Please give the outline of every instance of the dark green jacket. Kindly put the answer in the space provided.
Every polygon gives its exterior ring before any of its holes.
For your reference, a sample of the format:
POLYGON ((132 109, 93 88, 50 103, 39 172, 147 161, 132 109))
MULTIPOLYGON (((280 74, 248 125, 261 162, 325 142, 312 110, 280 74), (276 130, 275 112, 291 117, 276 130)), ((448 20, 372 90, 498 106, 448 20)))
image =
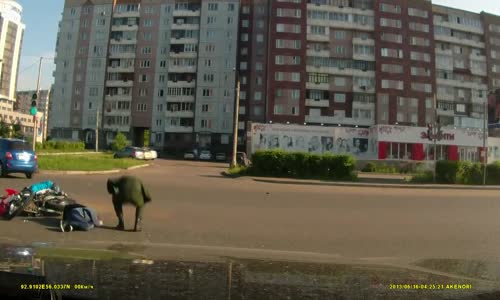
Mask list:
POLYGON ((122 203, 130 203, 140 207, 146 203, 152 201, 150 194, 144 186, 141 180, 133 176, 123 176, 121 177, 113 178, 109 178, 107 182, 107 189, 109 193, 113 195, 113 198, 122 203))

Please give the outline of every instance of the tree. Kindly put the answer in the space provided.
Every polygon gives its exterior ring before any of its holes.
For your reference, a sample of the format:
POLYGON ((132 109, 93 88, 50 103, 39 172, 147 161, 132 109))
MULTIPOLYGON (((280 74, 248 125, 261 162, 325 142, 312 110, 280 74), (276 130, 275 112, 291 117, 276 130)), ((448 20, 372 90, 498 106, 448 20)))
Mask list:
POLYGON ((0 137, 5 138, 9 137, 10 135, 10 125, 5 122, 3 121, 4 120, 0 121, 0 137))
POLYGON ((23 134, 22 129, 20 121, 18 121, 12 125, 12 135, 14 138, 18 138, 21 139, 24 137, 24 132, 23 134))
POLYGON ((123 133, 119 132, 118 132, 114 140, 111 144, 111 147, 113 151, 120 151, 124 149, 127 145, 127 141, 126 137, 123 133))

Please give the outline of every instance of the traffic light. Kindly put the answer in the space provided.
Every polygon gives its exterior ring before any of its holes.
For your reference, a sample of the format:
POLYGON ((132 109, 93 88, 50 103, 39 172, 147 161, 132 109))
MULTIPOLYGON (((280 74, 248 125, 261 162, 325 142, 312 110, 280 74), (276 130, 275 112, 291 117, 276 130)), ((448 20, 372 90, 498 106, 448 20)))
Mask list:
POLYGON ((32 98, 30 113, 33 117, 34 116, 37 114, 37 95, 35 92, 32 97, 32 98))

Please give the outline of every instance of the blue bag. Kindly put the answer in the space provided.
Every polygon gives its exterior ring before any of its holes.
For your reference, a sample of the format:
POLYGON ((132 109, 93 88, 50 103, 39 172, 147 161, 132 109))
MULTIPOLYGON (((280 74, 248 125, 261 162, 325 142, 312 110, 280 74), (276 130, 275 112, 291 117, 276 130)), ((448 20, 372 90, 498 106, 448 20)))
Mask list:
POLYGON ((96 212, 92 209, 88 207, 78 204, 70 204, 72 205, 67 205, 64 209, 62 220, 65 226, 71 225, 74 230, 79 230, 88 231, 94 228, 99 222, 96 212))

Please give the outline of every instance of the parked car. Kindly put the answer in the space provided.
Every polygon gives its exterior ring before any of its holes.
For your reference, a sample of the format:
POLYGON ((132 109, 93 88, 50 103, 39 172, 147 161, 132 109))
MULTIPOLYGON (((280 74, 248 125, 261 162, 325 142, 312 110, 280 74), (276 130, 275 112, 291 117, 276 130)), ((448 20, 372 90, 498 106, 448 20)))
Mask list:
POLYGON ((130 158, 141 159, 145 159, 144 150, 140 148, 136 147, 127 146, 121 151, 119 151, 115 152, 114 157, 115 158, 130 158))
POLYGON ((148 148, 143 148, 144 154, 144 159, 148 160, 149 159, 153 160, 157 158, 157 152, 155 150, 148 148))
POLYGON ((195 160, 196 158, 196 156, 194 152, 190 151, 191 152, 186 152, 184 155, 184 159, 187 160, 195 160))
POLYGON ((216 161, 226 161, 227 159, 227 157, 225 153, 217 153, 215 157, 216 161))
POLYGON ((202 150, 200 153, 199 159, 202 160, 212 160, 212 155, 210 151, 208 150, 202 150))
POLYGON ((32 178, 33 174, 38 171, 38 165, 37 156, 29 143, 19 139, 14 139, 0 138, 0 175, 3 177, 10 173, 24 173, 27 178, 32 178))

